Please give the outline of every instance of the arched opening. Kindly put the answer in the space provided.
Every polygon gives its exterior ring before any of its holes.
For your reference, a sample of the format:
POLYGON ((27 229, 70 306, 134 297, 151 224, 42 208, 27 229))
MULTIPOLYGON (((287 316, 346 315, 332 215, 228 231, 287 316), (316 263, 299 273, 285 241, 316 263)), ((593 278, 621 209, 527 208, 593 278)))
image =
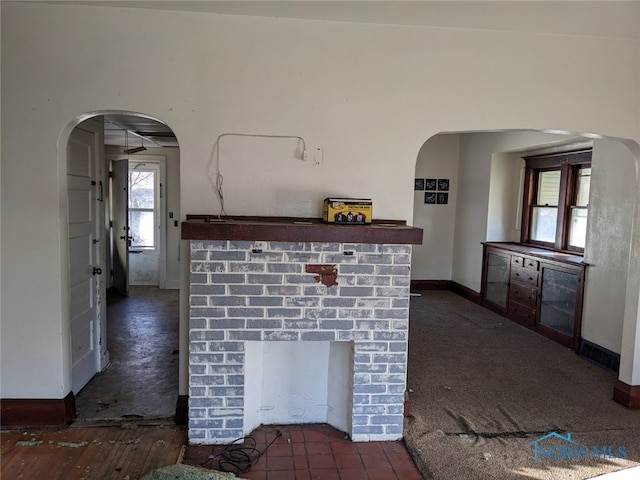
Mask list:
POLYGON ((79 420, 86 422, 131 416, 150 418, 174 416, 178 397, 179 355, 179 227, 180 209, 179 146, 174 132, 161 121, 140 113, 116 111, 99 111, 84 115, 71 125, 64 164, 61 195, 65 195, 63 218, 63 245, 67 246, 69 265, 68 279, 70 350, 70 378, 79 420))
MULTIPOLYGON (((477 447, 477 458, 490 459, 492 444, 511 438, 530 437, 526 445, 551 431, 581 431, 579 441, 588 444, 596 436, 595 416, 613 430, 622 429, 638 415, 611 400, 626 362, 633 363, 633 353, 625 349, 629 296, 627 284, 634 274, 629 259, 633 244, 637 182, 637 152, 621 139, 532 131, 517 131, 441 133, 426 140, 419 153, 415 171, 414 226, 424 228, 424 244, 414 248, 412 262, 412 288, 421 297, 412 302, 409 350, 408 387, 413 390, 410 409, 416 420, 410 423, 405 436, 411 449, 432 452, 430 458, 420 457, 426 471, 436 469, 446 476, 433 459, 443 457, 443 463, 452 463, 446 454, 463 446, 468 452, 477 447), (586 268, 578 349, 573 351, 510 319, 508 302, 505 316, 497 315, 483 305, 483 242, 521 242, 525 156, 592 149, 590 188, 584 257, 586 268), (448 194, 441 201, 439 193, 448 194)), ((532 292, 542 292, 544 273, 541 259, 532 277, 532 292)), ((539 321, 541 298, 533 296, 533 321, 539 321)), ((506 271, 521 272, 509 256, 506 271)), ((540 255, 565 255, 542 249, 540 255)), ((475 475, 484 475, 481 465, 475 475)), ((515 282, 508 273, 508 282, 515 282)))

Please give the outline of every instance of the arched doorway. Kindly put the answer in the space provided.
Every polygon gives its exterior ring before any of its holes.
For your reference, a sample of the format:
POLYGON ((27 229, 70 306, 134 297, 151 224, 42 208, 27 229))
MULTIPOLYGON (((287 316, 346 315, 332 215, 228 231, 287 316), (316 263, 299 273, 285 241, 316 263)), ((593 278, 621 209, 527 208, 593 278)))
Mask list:
POLYGON ((179 150, 176 137, 168 126, 159 120, 138 113, 104 111, 86 115, 69 136, 67 161, 67 196, 70 277, 69 286, 72 360, 71 375, 78 414, 84 420, 127 416, 173 416, 178 393, 179 279, 179 150), (143 379, 132 374, 141 373, 140 362, 150 362, 144 376, 151 381, 155 372, 169 383, 164 392, 172 397, 164 402, 165 409, 145 409, 144 405, 157 406, 162 403, 141 399, 139 393, 154 389, 140 389, 143 379), (154 257, 152 282, 143 283, 135 277, 130 291, 129 256, 145 252, 154 257), (137 242, 130 229, 132 224, 138 234, 146 228, 146 237, 137 242), (77 283, 78 271, 86 272, 84 283, 77 283), (82 229, 91 231, 91 236, 77 237, 82 229), (75 187, 79 182, 87 187, 79 193, 75 187), (140 183, 139 177, 152 178, 152 182, 140 183), (156 355, 169 356, 169 361, 160 361, 156 355), (141 197, 132 199, 132 192, 141 197), (79 170, 78 165, 89 166, 79 170))

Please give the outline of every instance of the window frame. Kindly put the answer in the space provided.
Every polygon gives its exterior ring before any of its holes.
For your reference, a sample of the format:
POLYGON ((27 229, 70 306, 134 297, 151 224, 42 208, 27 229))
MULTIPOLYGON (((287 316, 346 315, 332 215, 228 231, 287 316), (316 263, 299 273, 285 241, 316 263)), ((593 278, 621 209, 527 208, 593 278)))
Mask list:
MULTIPOLYGON (((577 183, 578 173, 581 168, 591 168, 592 149, 585 149, 576 151, 528 156, 522 157, 526 162, 522 215, 521 243, 533 245, 560 251, 566 251, 580 254, 584 254, 584 248, 569 245, 569 241, 571 229, 571 210, 576 207, 577 183), (558 208, 556 224, 555 240, 553 243, 534 240, 530 237, 533 219, 533 208, 538 206, 536 202, 537 198, 538 178, 539 173, 545 171, 560 171, 561 176, 557 208, 558 208)), ((586 207, 579 207, 588 209, 588 203, 586 207)))
POLYGON ((153 221, 153 246, 129 245, 129 252, 154 252, 159 250, 159 217, 160 183, 160 174, 159 167, 155 164, 147 162, 131 162, 129 166, 128 177, 128 221, 131 225, 131 212, 143 212, 152 213, 153 221), (133 172, 140 173, 148 172, 153 174, 153 189, 154 205, 152 208, 146 207, 133 207, 130 205, 132 188, 131 179, 133 172))

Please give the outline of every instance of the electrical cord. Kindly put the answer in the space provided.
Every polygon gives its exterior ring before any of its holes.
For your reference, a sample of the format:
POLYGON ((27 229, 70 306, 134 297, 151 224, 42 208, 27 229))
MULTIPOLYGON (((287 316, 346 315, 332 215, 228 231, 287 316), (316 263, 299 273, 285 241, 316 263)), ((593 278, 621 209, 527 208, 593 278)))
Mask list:
POLYGON ((218 215, 219 220, 223 215, 228 216, 225 210, 224 205, 223 182, 224 178, 220 170, 220 143, 221 139, 227 136, 243 137, 262 138, 289 139, 295 139, 302 143, 302 159, 307 160, 307 146, 304 138, 296 135, 278 135, 258 134, 236 133, 222 133, 216 139, 212 153, 209 171, 209 177, 220 202, 220 211, 218 215), (211 170, 215 159, 215 173, 211 170))
POLYGON ((266 446, 262 452, 257 449, 255 438, 251 436, 240 437, 229 444, 225 447, 219 456, 212 456, 200 465, 204 467, 208 463, 217 458, 220 458, 218 467, 220 471, 234 473, 245 473, 249 471, 267 451, 270 446, 283 434, 278 428, 275 437, 266 446))

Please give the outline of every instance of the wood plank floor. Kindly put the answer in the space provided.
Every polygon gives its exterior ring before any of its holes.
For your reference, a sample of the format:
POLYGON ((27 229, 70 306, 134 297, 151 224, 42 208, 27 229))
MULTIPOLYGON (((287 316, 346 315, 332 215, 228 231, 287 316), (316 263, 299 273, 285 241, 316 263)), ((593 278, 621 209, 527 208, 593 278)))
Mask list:
POLYGON ((5 479, 90 480, 136 480, 148 472, 160 467, 176 463, 182 448, 187 442, 186 428, 169 424, 124 428, 120 426, 71 428, 62 430, 27 430, 1 431, 1 463, 0 478, 5 479))

